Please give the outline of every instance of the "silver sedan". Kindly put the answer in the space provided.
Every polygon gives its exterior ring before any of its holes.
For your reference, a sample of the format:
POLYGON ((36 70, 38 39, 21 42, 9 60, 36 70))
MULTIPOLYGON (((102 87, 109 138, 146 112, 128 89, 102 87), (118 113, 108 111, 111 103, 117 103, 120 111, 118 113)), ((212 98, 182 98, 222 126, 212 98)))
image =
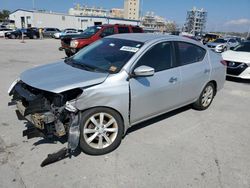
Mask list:
MULTIPOLYGON (((67 136, 69 150, 73 151, 79 146, 85 153, 96 155, 108 153, 118 147, 128 128, 141 122, 191 103, 196 110, 205 110, 210 106, 216 93, 223 88, 226 72, 225 62, 218 55, 199 43, 189 39, 176 36, 145 34, 121 34, 104 38, 85 48, 72 57, 63 61, 34 68, 23 72, 17 80, 11 85, 9 92, 17 106, 20 115, 24 117, 33 124, 35 129, 46 135, 54 135, 58 137, 67 136)), ((29 136, 31 130, 26 130, 25 135, 29 136)))

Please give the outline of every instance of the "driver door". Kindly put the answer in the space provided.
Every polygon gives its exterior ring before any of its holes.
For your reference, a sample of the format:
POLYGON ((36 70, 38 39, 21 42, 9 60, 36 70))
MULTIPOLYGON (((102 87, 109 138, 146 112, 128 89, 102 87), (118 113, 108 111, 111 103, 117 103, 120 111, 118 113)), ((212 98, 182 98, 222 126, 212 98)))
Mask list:
POLYGON ((132 124, 138 122, 142 120, 158 114, 163 113, 180 105, 180 68, 175 66, 175 61, 173 53, 173 46, 172 42, 162 42, 155 45, 150 49, 139 59, 134 68, 144 65, 151 67, 155 69, 155 75, 148 77, 134 77, 130 79, 131 105, 131 112, 130 116, 132 124))

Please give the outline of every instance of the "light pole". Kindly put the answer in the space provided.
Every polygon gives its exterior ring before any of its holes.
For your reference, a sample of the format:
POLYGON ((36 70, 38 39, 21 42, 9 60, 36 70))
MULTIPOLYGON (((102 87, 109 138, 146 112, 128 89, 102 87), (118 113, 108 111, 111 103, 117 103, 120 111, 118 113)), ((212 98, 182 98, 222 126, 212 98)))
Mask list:
POLYGON ((35 0, 32 0, 33 11, 34 9, 35 11, 35 0))

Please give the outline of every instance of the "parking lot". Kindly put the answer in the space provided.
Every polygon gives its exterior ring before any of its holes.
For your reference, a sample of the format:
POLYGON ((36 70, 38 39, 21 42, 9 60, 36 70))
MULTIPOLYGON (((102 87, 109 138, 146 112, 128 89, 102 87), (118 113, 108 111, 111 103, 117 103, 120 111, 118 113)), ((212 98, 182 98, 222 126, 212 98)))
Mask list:
POLYGON ((196 111, 188 106, 153 119, 131 128, 119 147, 111 153, 101 156, 91 156, 81 153, 77 156, 65 159, 42 168, 40 164, 49 154, 61 149, 65 144, 59 142, 55 143, 41 138, 35 138, 28 140, 22 136, 22 132, 25 128, 25 121, 19 121, 15 114, 15 106, 7 106, 10 99, 7 93, 8 88, 21 72, 29 68, 40 65, 62 60, 65 56, 64 52, 59 51, 60 41, 55 39, 37 40, 26 40, 24 44, 19 40, 0 39, 0 146, 0 187, 6 188, 25 187, 30 188, 34 187, 53 188, 60 187, 103 188, 108 187, 112 188, 177 187, 215 187, 224 188, 228 187, 239 188, 250 188, 250 124, 249 117, 250 95, 250 82, 232 79, 226 81, 224 89, 218 93, 209 109, 205 111, 196 111))

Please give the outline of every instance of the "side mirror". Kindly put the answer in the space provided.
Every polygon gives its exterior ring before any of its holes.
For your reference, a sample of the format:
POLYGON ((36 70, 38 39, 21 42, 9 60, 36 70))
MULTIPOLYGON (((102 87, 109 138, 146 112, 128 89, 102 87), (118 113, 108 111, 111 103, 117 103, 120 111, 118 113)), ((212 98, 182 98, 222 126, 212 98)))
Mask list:
POLYGON ((143 65, 139 67, 137 67, 134 71, 134 75, 136 76, 145 77, 149 76, 153 76, 155 72, 154 68, 147 66, 143 65))

